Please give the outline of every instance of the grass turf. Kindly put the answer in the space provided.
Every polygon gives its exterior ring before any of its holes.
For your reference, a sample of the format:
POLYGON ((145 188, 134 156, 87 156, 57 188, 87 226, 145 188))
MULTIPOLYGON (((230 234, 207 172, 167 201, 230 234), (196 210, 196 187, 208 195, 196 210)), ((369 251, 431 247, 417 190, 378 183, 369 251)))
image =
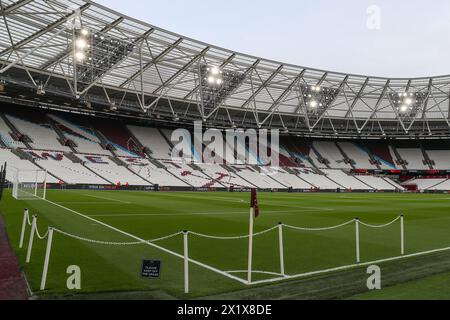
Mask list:
MULTIPOLYGON (((144 239, 153 239, 183 230, 223 236, 242 235, 248 233, 248 193, 163 193, 100 191, 62 191, 48 190, 48 198, 52 203, 44 201, 15 201, 8 191, 0 207, 5 219, 10 237, 34 291, 38 291, 42 270, 45 242, 35 242, 31 265, 24 264, 25 250, 18 250, 18 242, 23 209, 28 208, 32 214, 38 215, 41 234, 49 225, 70 233, 92 239, 117 242, 136 241, 124 234, 106 227, 102 223, 144 239), (95 219, 94 221, 58 206, 54 203, 95 219)), ((54 240, 46 294, 51 295, 68 293, 66 286, 66 268, 71 265, 79 265, 82 271, 82 293, 90 293, 124 291, 149 291, 158 296, 161 291, 178 298, 209 296, 242 290, 249 287, 196 265, 190 264, 190 281, 191 293, 188 297, 183 294, 183 262, 179 258, 147 245, 125 246, 99 245, 72 239, 56 233, 54 240), (156 280, 141 279, 138 274, 143 259, 162 259, 162 277, 156 280)), ((343 223, 357 217, 366 223, 382 224, 390 221, 405 213, 407 254, 450 246, 448 231, 450 227, 450 195, 390 194, 311 194, 259 193, 261 213, 255 224, 255 232, 275 226, 279 222, 296 226, 313 227, 327 227, 343 223)), ((355 263, 355 234, 353 224, 336 230, 316 232, 298 232, 285 229, 284 236, 286 270, 287 274, 297 274, 355 263)), ((246 269, 247 253, 247 240, 215 240, 189 236, 189 253, 191 258, 225 271, 246 269)), ((398 256, 400 252, 400 227, 398 223, 383 229, 371 229, 361 226, 361 257, 363 262, 398 256)), ((254 255, 254 270, 279 272, 278 233, 274 231, 255 238, 254 255)), ((158 245, 182 254, 182 236, 162 241, 158 245)), ((254 280, 267 279, 271 276, 255 274, 254 280)), ((244 279, 246 274, 235 274, 244 279)))

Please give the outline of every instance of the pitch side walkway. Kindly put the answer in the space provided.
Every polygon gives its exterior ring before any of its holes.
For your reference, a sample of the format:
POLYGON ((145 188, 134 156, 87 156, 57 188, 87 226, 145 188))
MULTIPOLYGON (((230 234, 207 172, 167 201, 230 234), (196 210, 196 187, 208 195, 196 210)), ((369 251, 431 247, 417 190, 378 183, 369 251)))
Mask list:
POLYGON ((4 222, 2 217, 0 214, 0 300, 23 300, 28 299, 28 292, 26 283, 20 270, 20 267, 17 258, 14 253, 8 239, 4 222))

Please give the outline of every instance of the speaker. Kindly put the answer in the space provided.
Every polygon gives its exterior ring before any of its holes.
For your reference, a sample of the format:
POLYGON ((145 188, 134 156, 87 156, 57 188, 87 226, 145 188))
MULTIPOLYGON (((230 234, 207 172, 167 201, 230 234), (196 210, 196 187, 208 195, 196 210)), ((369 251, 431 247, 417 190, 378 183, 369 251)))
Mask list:
POLYGON ((288 189, 288 193, 293 193, 293 187, 289 187, 288 189))
POLYGON ((154 191, 157 192, 159 191, 159 184, 155 184, 154 187, 154 191))

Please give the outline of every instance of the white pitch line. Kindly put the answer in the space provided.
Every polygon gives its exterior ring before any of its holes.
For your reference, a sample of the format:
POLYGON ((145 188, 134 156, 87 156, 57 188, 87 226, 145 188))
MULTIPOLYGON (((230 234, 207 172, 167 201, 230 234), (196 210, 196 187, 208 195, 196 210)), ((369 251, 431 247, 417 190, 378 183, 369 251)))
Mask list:
POLYGON ((131 204, 132 203, 128 202, 120 200, 114 199, 103 197, 96 196, 85 194, 82 195, 93 198, 101 199, 111 201, 127 204, 131 204))
MULTIPOLYGON (((243 211, 237 211, 235 212, 210 212, 188 213, 172 213, 162 214, 164 213, 158 214, 159 213, 153 214, 144 214, 146 213, 140 214, 105 214, 87 215, 93 217, 130 217, 137 216, 135 217, 146 216, 173 216, 206 215, 204 216, 213 215, 234 215, 243 214, 243 211)), ((300 210, 295 210, 273 211, 264 211, 265 214, 284 213, 293 213, 314 212, 321 211, 321 209, 313 210, 300 210)))
MULTIPOLYGON (((102 222, 93 218, 71 209, 58 204, 46 199, 42 199, 44 201, 61 208, 65 210, 73 213, 79 216, 99 224, 105 227, 122 234, 141 242, 145 244, 177 257, 184 260, 184 255, 179 254, 175 252, 160 246, 149 242, 134 235, 102 222)), ((237 281, 248 286, 248 282, 238 277, 232 275, 208 265, 195 260, 189 258, 188 261, 199 266, 229 278, 237 281)))
POLYGON ((257 281, 250 284, 253 285, 257 285, 261 284, 279 282, 285 280, 289 280, 308 277, 322 274, 326 274, 339 271, 342 271, 359 267, 369 266, 371 265, 394 261, 403 260, 409 258, 427 255, 435 253, 450 251, 450 247, 446 247, 448 248, 444 248, 415 253, 391 258, 387 258, 374 261, 356 264, 338 267, 322 270, 305 273, 301 274, 293 275, 287 275, 283 277, 257 281))

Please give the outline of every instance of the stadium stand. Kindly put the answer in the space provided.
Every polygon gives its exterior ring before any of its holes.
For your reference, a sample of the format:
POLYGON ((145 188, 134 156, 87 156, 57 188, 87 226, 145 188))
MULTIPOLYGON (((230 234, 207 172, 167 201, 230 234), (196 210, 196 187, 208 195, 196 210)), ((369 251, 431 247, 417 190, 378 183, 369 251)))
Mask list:
POLYGON ((50 114, 49 117, 55 121, 63 133, 67 138, 72 140, 76 145, 75 149, 80 153, 92 154, 107 155, 112 155, 109 151, 102 148, 100 144, 100 140, 96 136, 89 128, 80 124, 76 124, 76 122, 69 121, 62 117, 57 115, 50 114))
POLYGON ((57 134, 52 129, 50 125, 45 118, 45 117, 38 112, 30 113, 24 113, 26 112, 18 113, 16 112, 14 115, 6 114, 6 116, 22 134, 25 134, 33 140, 30 144, 32 149, 43 150, 50 150, 71 152, 70 148, 62 145, 58 138, 57 134))
POLYGON ((151 184, 132 172, 125 166, 119 165, 113 161, 111 157, 96 155, 91 155, 80 154, 76 155, 81 159, 86 167, 90 169, 98 175, 113 184, 127 185, 150 186, 151 184))
POLYGON ((41 167, 61 178, 66 184, 96 184, 103 185, 110 184, 109 182, 101 178, 81 164, 81 159, 79 163, 75 163, 60 152, 44 151, 38 151, 26 150, 30 154, 41 167))
POLYGON ((360 169, 377 169, 377 166, 371 162, 370 156, 362 145, 358 143, 348 142, 338 142, 338 144, 349 158, 354 161, 355 168, 360 169))
POLYGON ((296 172, 297 170, 297 175, 308 183, 312 185, 314 188, 322 190, 335 190, 343 187, 335 182, 331 180, 323 173, 318 173, 311 169, 295 169, 296 172))
POLYGON ((373 190, 374 188, 362 182, 355 177, 347 174, 341 170, 331 169, 324 169, 323 172, 326 173, 327 177, 342 186, 346 189, 359 190, 373 190))
POLYGON ((3 117, 0 117, 0 138, 3 144, 6 148, 25 148, 25 146, 22 142, 14 140, 11 135, 10 133, 11 131, 3 119, 3 117))
POLYGON ((352 168, 350 164, 346 162, 344 156, 340 151, 335 142, 325 141, 314 141, 313 144, 315 150, 325 159, 329 161, 329 165, 331 168, 348 169, 352 168))
MULTIPOLYGON (((40 111, 35 113, 7 108, 0 118, 0 160, 24 169, 42 169, 50 172, 49 183, 108 185, 152 186, 188 188, 252 188, 271 189, 332 190, 341 189, 367 191, 405 191, 404 185, 386 177, 363 174, 357 170, 394 170, 403 169, 425 171, 433 169, 446 171, 450 166, 450 150, 446 150, 445 144, 432 142, 419 145, 412 142, 396 142, 368 140, 341 141, 321 140, 282 136, 280 150, 280 167, 276 172, 272 170, 268 173, 263 165, 266 161, 250 151, 247 145, 242 146, 239 156, 244 157, 243 151, 255 165, 233 164, 203 164, 197 152, 188 141, 184 147, 193 151, 194 163, 190 164, 183 161, 173 161, 171 157, 172 143, 170 130, 125 123, 121 121, 55 112, 44 113, 40 111), (13 134, 29 136, 31 141, 26 142, 16 141, 13 134), (346 173, 355 170, 356 174, 346 173), (29 160, 23 153, 29 154, 29 160)), ((410 179, 407 184, 417 184, 417 190, 432 191, 447 190, 449 182, 445 179, 410 179)), ((225 150, 230 153, 230 146, 224 141, 225 150)))
MULTIPOLYGON (((20 176, 20 182, 31 182, 35 181, 35 174, 30 170, 40 170, 40 168, 28 160, 21 159, 17 156, 9 149, 0 149, 0 163, 8 163, 9 170, 7 170, 6 179, 11 182, 14 181, 14 170, 11 170, 11 168, 16 168, 20 170, 23 170, 20 176)), ((50 175, 46 178, 49 183, 57 183, 60 181, 54 177, 50 175)))
POLYGON ((167 160, 171 159, 171 148, 159 130, 155 128, 143 127, 139 126, 129 125, 128 127, 134 136, 146 147, 150 150, 151 156, 155 159, 162 159, 167 160))

